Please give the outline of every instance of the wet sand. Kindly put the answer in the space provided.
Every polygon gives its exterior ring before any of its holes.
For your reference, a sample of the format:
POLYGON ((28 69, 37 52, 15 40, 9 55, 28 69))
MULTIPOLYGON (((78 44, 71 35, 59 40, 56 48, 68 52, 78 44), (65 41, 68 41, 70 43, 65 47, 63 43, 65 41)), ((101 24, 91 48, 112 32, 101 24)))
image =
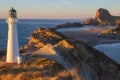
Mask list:
POLYGON ((89 30, 84 30, 72 31, 68 31, 62 32, 62 33, 71 38, 73 38, 77 40, 81 40, 84 41, 90 45, 93 46, 101 44, 115 43, 119 43, 120 41, 120 40, 116 39, 104 38, 98 37, 98 34, 102 32, 103 30, 107 30, 108 29, 98 28, 94 28, 89 30))

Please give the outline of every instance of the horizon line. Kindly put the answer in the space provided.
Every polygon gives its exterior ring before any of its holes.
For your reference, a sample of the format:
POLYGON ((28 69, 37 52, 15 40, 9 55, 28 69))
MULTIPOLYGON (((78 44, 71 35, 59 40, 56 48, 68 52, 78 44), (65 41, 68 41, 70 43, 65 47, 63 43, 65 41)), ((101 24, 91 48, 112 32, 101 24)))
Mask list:
MULTIPOLYGON (((93 17, 89 17, 87 18, 83 18, 79 19, 75 18, 17 18, 21 20, 22 19, 32 19, 30 20, 35 19, 39 19, 37 20, 44 19, 55 19, 68 20, 79 20, 92 18, 93 17)), ((5 18, 0 18, 1 19, 7 19, 5 18)))

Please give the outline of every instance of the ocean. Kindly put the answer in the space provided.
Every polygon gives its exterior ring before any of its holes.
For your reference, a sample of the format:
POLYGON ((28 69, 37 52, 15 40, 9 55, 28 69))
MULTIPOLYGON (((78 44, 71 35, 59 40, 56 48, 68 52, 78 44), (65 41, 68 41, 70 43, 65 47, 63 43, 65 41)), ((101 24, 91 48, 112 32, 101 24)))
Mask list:
POLYGON ((120 54, 120 43, 114 43, 110 44, 103 44, 94 46, 94 48, 102 52, 109 57, 115 61, 120 64, 120 56, 119 58, 120 54))
MULTIPOLYGON (((39 27, 45 27, 43 28, 51 27, 55 27, 57 25, 62 24, 68 22, 81 22, 82 20, 67 19, 20 19, 18 23, 17 30, 18 28, 18 33, 19 47, 23 46, 27 44, 31 33, 33 33, 33 31, 39 27)), ((5 19, 0 19, 0 50, 5 50, 7 47, 7 42, 8 28, 8 24, 7 24, 5 19)))

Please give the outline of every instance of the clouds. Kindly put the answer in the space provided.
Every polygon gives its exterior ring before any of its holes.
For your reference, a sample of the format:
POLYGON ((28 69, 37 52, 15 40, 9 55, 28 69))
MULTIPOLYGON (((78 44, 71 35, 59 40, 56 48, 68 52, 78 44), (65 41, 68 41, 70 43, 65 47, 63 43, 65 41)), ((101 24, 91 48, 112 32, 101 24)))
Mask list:
POLYGON ((62 4, 63 3, 67 5, 71 5, 73 3, 69 0, 62 0, 62 4))
POLYGON ((73 4, 73 0, 59 0, 57 4, 56 5, 58 6, 67 7, 73 4))

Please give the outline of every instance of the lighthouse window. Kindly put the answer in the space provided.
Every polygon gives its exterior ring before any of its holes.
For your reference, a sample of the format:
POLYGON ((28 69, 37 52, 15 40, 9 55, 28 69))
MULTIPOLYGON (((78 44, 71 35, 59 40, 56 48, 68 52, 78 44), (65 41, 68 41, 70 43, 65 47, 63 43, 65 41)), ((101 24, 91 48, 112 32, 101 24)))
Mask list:
POLYGON ((16 19, 16 12, 14 12, 14 16, 16 19))

